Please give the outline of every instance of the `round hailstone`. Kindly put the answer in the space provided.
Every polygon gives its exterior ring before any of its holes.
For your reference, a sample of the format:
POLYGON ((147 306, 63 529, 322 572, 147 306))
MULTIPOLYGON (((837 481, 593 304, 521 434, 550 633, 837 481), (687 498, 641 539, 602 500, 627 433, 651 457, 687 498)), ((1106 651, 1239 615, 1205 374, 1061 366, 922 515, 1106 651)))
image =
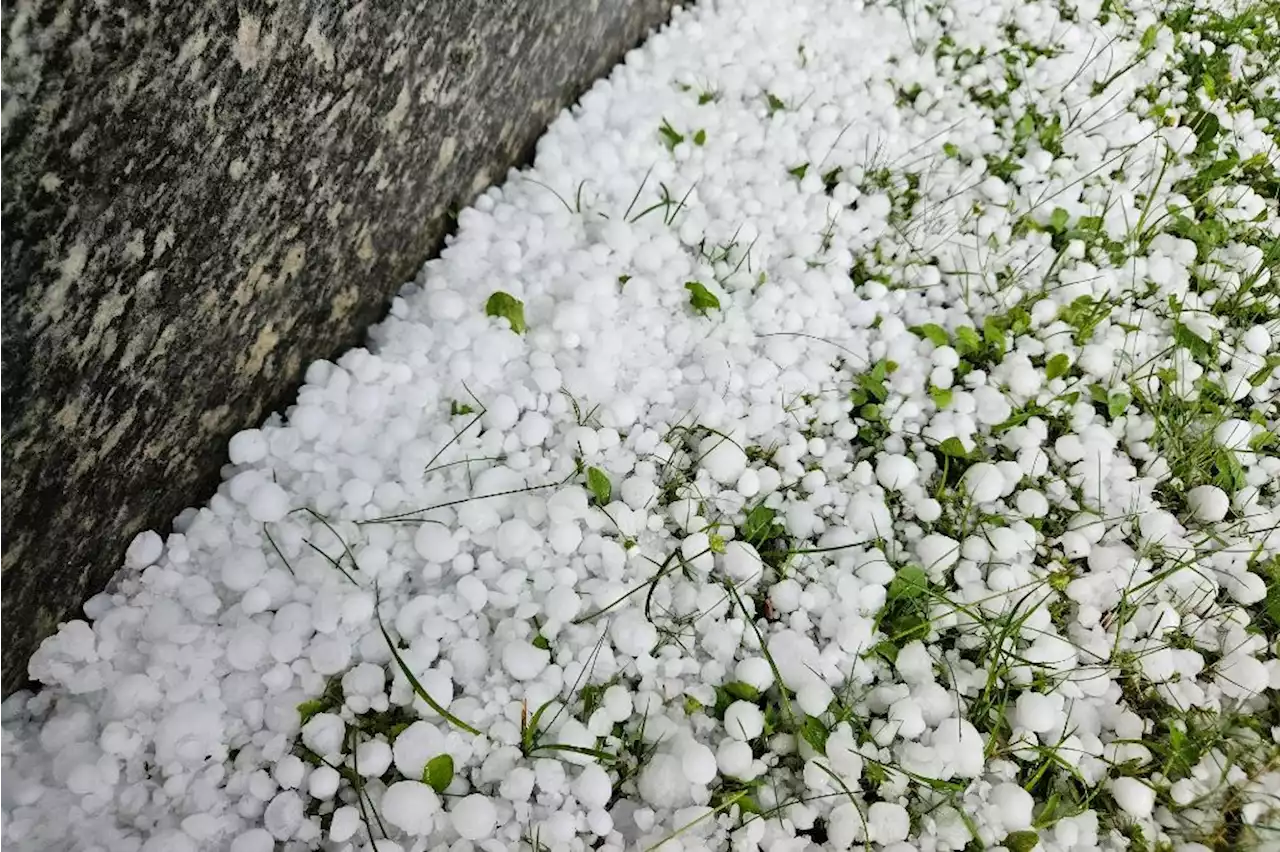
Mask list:
POLYGON ((138 534, 131 542, 126 552, 125 562, 128 567, 134 569, 140 569, 151 565, 159 559, 163 551, 163 541, 159 535, 153 531, 148 530, 138 534))
POLYGON ((740 584, 759 577, 763 569, 763 562, 755 547, 748 543, 735 540, 727 543, 722 558, 725 572, 731 579, 740 584))
POLYGON ((304 745, 313 752, 323 757, 334 756, 340 754, 346 733, 345 723, 340 716, 329 713, 317 713, 301 728, 301 737, 304 745))
POLYGON ((279 522, 288 514, 290 506, 289 496, 282 487, 273 482, 265 482, 254 490, 247 505, 249 516, 259 523, 279 522))
POLYGON ((460 836, 467 840, 475 841, 487 839, 492 835, 497 822, 497 810, 490 798, 484 795, 474 794, 460 799, 454 803, 449 812, 453 826, 460 836))
POLYGON ((1223 447, 1234 450, 1246 450, 1255 431, 1255 425, 1247 421, 1239 419, 1226 419, 1214 429, 1214 440, 1223 447))
POLYGON ((1265 325, 1255 325, 1243 334, 1240 341, 1248 351, 1256 355, 1265 355, 1270 349, 1273 342, 1271 334, 1265 325))
POLYGON ((284 841, 294 837, 306 819, 303 799, 294 791, 284 791, 275 796, 265 810, 263 818, 267 831, 278 840, 284 841))
POLYGON ((686 779, 692 784, 703 785, 709 784, 715 777, 717 769, 717 762, 714 752, 707 746, 701 743, 693 742, 684 749, 681 758, 681 766, 686 779))
POLYGON ((443 524, 431 523, 422 523, 414 535, 414 547, 417 553, 428 562, 435 564, 442 564, 450 561, 459 553, 459 546, 449 528, 443 524))
POLYGON ((916 545, 916 553, 917 557, 926 571, 933 575, 938 576, 955 566, 960 557, 960 546, 958 542, 947 536, 935 533, 931 533, 920 539, 916 545))
POLYGON ((1112 796, 1118 806, 1134 819, 1146 819, 1150 817, 1153 811, 1155 803, 1155 790, 1135 777, 1121 777, 1113 780, 1111 787, 1112 796))
POLYGON ((550 662, 550 654, 548 650, 542 649, 522 640, 514 640, 504 646, 502 654, 502 665, 509 675, 519 681, 528 681, 536 679, 550 662))
POLYGON ((990 463, 980 462, 970 467, 964 474, 961 481, 962 486, 974 504, 988 503, 998 499, 1002 495, 1005 484, 1004 478, 997 466, 990 463))
POLYGON ((1258 694, 1267 689, 1270 683, 1270 678, 1265 663, 1245 653, 1237 651, 1225 656, 1216 666, 1214 681, 1223 694, 1230 698, 1245 699, 1258 694))
POLYGON ((265 458, 268 451, 268 443, 262 431, 258 429, 248 429, 238 433, 231 438, 228 447, 229 457, 232 464, 241 465, 253 464, 265 458))
POLYGON ((1004 828, 1009 832, 1030 830, 1033 825, 1033 810, 1035 802, 1033 796, 1017 784, 1004 782, 992 789, 988 798, 990 803, 999 810, 1004 828))
POLYGON ((584 768, 578 777, 573 783, 572 788, 575 797, 583 807, 593 810, 603 808, 608 802, 613 794, 612 784, 607 771, 595 763, 584 768))
POLYGON ((876 468, 876 477, 881 486, 890 491, 898 491, 915 483, 919 475, 919 469, 915 462, 904 455, 886 453, 881 455, 877 461, 876 468))
POLYGON ((1197 519, 1206 522, 1217 522, 1224 518, 1230 506, 1230 499, 1223 490, 1213 485, 1203 485, 1192 488, 1187 494, 1188 505, 1197 519))
POLYGON ((334 810, 329 829, 329 840, 336 843, 343 843, 352 837, 360 826, 361 817, 357 808, 350 806, 344 806, 334 810))
POLYGON ((255 828, 239 835, 230 843, 229 852, 271 852, 275 847, 275 839, 267 830, 260 828, 255 828))
POLYGON ((702 440, 699 446, 699 454, 702 466, 716 482, 726 485, 736 483, 747 467, 748 459, 742 448, 734 441, 718 435, 710 435, 702 440))
POLYGON ((435 822, 434 815, 440 810, 439 799, 431 787, 418 781, 407 780, 394 783, 385 792, 380 803, 381 815, 390 824, 413 836, 424 836, 431 833, 435 822))
POLYGON ((754 740, 762 734, 764 726, 764 718, 759 708, 754 704, 744 701, 737 701, 729 705, 724 714, 724 723, 727 733, 733 738, 744 741, 754 740))
POLYGON ((910 816, 906 809, 899 804, 888 802, 875 802, 868 808, 867 821, 870 837, 876 843, 887 844, 905 840, 910 832, 910 816))

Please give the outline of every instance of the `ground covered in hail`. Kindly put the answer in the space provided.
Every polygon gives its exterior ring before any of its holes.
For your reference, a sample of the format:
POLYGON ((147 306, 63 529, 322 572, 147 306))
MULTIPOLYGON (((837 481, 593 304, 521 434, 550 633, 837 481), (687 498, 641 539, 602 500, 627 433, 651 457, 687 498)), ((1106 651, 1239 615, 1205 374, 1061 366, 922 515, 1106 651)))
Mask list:
POLYGON ((720 1, 684 11, 548 130, 534 164, 462 211, 452 243, 400 296, 366 348, 314 366, 288 415, 234 437, 224 483, 206 508, 183 512, 170 536, 140 535, 114 585, 42 646, 29 667, 45 688, 3 704, 3 840, 14 850, 157 852, 692 850, 1134 850, 1272 850, 1280 844, 1280 443, 1277 439, 1280 354, 1278 6, 1163 6, 1089 0, 720 1))

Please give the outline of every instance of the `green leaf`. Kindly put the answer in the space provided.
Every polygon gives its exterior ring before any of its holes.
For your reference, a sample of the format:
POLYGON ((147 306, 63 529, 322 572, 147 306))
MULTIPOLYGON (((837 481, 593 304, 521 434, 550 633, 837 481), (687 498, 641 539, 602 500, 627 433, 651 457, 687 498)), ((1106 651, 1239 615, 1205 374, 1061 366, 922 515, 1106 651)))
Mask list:
POLYGON ((313 717, 329 708, 329 704, 324 700, 319 698, 306 701, 299 704, 297 709, 301 719, 301 723, 304 725, 313 717))
POLYGON ((587 484, 598 506, 606 506, 610 501, 612 492, 611 483, 607 474, 602 470, 596 467, 587 467, 587 484))
POLYGON ((770 92, 765 93, 769 109, 770 115, 787 108, 785 103, 780 99, 770 92))
POLYGON ((542 650, 550 650, 550 642, 546 637, 539 633, 534 638, 531 643, 533 646, 542 650))
POLYGON ((940 411, 950 406, 953 399, 953 391, 948 388, 938 388, 934 387, 929 390, 930 396, 940 411))
POLYGON ((937 347, 949 345, 950 341, 950 337, 944 328, 938 324, 928 323, 923 325, 912 327, 910 330, 918 336, 931 342, 937 347))
POLYGON ((1209 342, 1201 338, 1187 326, 1180 322, 1174 322, 1173 337, 1177 345, 1190 351, 1196 358, 1201 360, 1209 358, 1212 348, 1209 342))
POLYGON ((485 312, 489 316, 507 319, 512 330, 519 334, 524 332, 526 328, 524 313, 524 303, 509 294, 502 291, 497 291, 490 296, 485 305, 485 312))
POLYGON ((704 146, 707 138, 707 136, 705 129, 699 129, 695 134, 693 140, 694 144, 698 146, 704 146))
POLYGON ((1214 478, 1217 485, 1229 494, 1244 488, 1248 484, 1245 471, 1234 451, 1226 448, 1217 448, 1214 459, 1218 474, 1214 478))
MULTIPOLYGON (((1157 39, 1158 29, 1158 25, 1151 25, 1144 31, 1140 41, 1141 48, 1145 51, 1149 51, 1154 48, 1157 39)), ((1019 850, 1013 850, 1013 852, 1019 852, 1019 850)))
POLYGON ((806 715, 800 731, 802 738, 820 754, 824 754, 829 734, 827 727, 817 717, 806 715))
POLYGON ((713 294, 702 284, 696 281, 685 282, 685 287, 690 293, 690 303, 694 310, 704 315, 711 309, 720 309, 721 305, 718 298, 713 294))
POLYGON ((1070 358, 1064 353, 1057 353, 1048 359, 1045 372, 1046 378, 1050 380, 1066 375, 1070 367, 1070 358))
POLYGON ((669 122, 664 118, 659 128, 659 132, 668 148, 673 149, 679 144, 684 141, 684 136, 675 130, 669 122))
POLYGON ((997 357, 1002 358, 1005 350, 1005 343, 1004 332, 996 318, 992 316, 985 317, 983 328, 983 337, 986 343, 990 346, 998 353, 997 357))
POLYGON ((1015 142, 1021 142, 1031 137, 1035 131, 1035 123, 1034 116, 1030 113, 1024 113, 1015 125, 1015 142))
POLYGON ((757 688, 749 684, 742 682, 730 682, 722 687, 729 696, 736 700, 740 700, 753 703, 759 700, 761 693, 757 688))
POLYGON ((753 508, 748 514, 744 522, 742 530, 742 536, 745 541, 755 546, 762 544, 768 539, 774 524, 777 512, 761 503, 753 508))
POLYGON ((475 409, 469 405, 464 403, 460 403, 453 399, 450 403, 450 415, 455 416, 466 415, 474 413, 475 409))
POLYGON ((1212 76, 1205 74, 1202 79, 1202 83, 1206 94, 1211 100, 1216 98, 1216 84, 1212 76))
POLYGON ((705 91, 699 95, 698 102, 699 105, 704 105, 713 102, 716 98, 715 92, 705 91))
POLYGON ((1108 395, 1107 406, 1109 416, 1113 419, 1122 415, 1128 406, 1131 398, 1128 394, 1120 392, 1115 392, 1108 395))
POLYGON ((975 354, 981 350, 982 346, 982 341, 974 328, 963 326, 956 329, 955 334, 957 352, 962 356, 975 354))
POLYGON ((950 436, 940 443, 938 449, 945 456, 965 460, 969 460, 969 453, 965 448, 961 440, 955 436, 950 436))
POLYGON ((887 588, 886 597, 886 603, 903 600, 912 600, 918 598, 926 593, 928 586, 928 578, 924 569, 918 565, 908 564, 898 569, 897 573, 887 588))
POLYGON ((1031 852, 1039 843, 1040 839, 1038 833, 1033 830, 1024 830, 1011 833, 1004 840, 1003 845, 1011 852, 1031 852))
POLYGON ((425 766, 423 771, 422 782, 429 785, 438 793, 443 793, 454 779, 454 762, 450 754, 442 754, 430 759, 425 766))
POLYGON ((800 180, 803 180, 806 175, 809 164, 807 162, 787 170, 788 173, 800 180))
POLYGON ((1049 221, 1049 229, 1057 232, 1065 232, 1070 220, 1070 214, 1064 208, 1056 208, 1051 215, 1049 221))
POLYGON ((960 154, 959 148, 954 144, 950 142, 943 143, 942 150, 946 156, 952 158, 959 158, 960 154))

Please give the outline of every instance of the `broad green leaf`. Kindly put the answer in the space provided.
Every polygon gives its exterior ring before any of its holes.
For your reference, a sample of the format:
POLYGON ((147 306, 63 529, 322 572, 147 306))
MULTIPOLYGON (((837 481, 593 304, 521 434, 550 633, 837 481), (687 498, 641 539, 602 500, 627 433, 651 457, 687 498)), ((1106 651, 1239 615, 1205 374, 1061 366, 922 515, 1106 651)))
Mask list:
POLYGON ((454 760, 449 754, 442 754, 430 759, 424 767, 422 782, 429 785, 438 793, 443 793, 454 779, 454 760))
POLYGON ((945 409, 950 406, 953 399, 953 391, 948 388, 935 388, 930 388, 929 393, 936 406, 941 410, 945 409))
POLYGON ((1049 221, 1049 228, 1054 231, 1059 232, 1065 232, 1069 223, 1070 217, 1068 211, 1062 208, 1056 208, 1051 215, 1049 221))
POLYGON ((949 345, 950 341, 950 337, 944 328, 937 324, 929 323, 919 326, 913 327, 911 331, 924 339, 928 340, 938 347, 949 345))
POLYGON ((1003 845, 1011 852, 1031 852, 1039 843, 1040 839, 1038 833, 1033 830, 1024 830, 1011 833, 1006 836, 1003 845))
POLYGON ((1108 413, 1113 419, 1122 415, 1128 406, 1130 401, 1129 395, 1121 392, 1110 393, 1107 401, 1108 413))
POLYGON ((609 503, 612 493, 611 483, 607 474, 602 470, 596 467, 587 467, 587 484, 598 506, 605 506, 609 503))
POLYGON ((1050 380, 1066 375, 1070 367, 1070 358, 1064 353, 1058 353, 1050 357, 1046 365, 1045 374, 1047 379, 1050 380))
POLYGON ((508 320, 512 330, 519 334, 524 332, 526 328, 524 313, 524 303, 507 293, 499 291, 492 294, 486 302, 485 311, 488 316, 504 318, 508 320))
POLYGON ((809 164, 807 162, 788 170, 790 175, 802 180, 806 175, 809 164))
POLYGON ((707 137, 705 129, 699 129, 695 134, 693 140, 695 145, 700 146, 706 145, 705 144, 707 137))
POLYGON ((967 460, 970 454, 965 448, 962 441, 957 436, 951 436, 942 441, 939 445, 938 450, 945 456, 954 458, 967 460))
POLYGON ((829 734, 827 727, 817 718, 807 714, 801 727, 801 736, 820 754, 824 754, 829 734))
POLYGON ((694 310, 705 315, 710 309, 720 309, 721 305, 718 298, 701 283, 696 281, 685 282, 685 287, 690 293, 690 303, 694 310))
POLYGON ((735 700, 740 700, 754 703, 759 699, 761 694, 757 688, 749 684, 742 682, 731 682, 723 686, 724 691, 735 700))
POLYGON ((761 503, 753 508, 748 514, 743 524, 742 533, 743 540, 753 545, 760 545, 769 538, 777 514, 776 510, 768 507, 761 503))
POLYGON ((886 592, 886 602, 915 599, 925 594, 928 587, 928 578, 924 569, 918 565, 908 564, 898 569, 886 592))

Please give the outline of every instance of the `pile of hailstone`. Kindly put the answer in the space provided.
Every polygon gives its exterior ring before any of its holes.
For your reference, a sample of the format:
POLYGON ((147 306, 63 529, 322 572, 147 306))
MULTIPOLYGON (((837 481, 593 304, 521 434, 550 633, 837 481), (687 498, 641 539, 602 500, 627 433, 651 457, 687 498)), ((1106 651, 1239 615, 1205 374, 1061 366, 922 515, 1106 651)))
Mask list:
POLYGON ((3 703, 3 840, 13 850, 294 852, 809 850, 1173 850, 1275 849, 1280 842, 1280 283, 1280 69, 1280 19, 1273 4, 1168 6, 1137 0, 936 0, 929 2, 710 0, 683 12, 548 130, 533 165, 462 212, 453 242, 400 296, 366 348, 312 366, 288 415, 234 437, 224 484, 205 508, 183 512, 169 536, 139 535, 114 583, 38 650, 29 672, 46 687, 3 703))

